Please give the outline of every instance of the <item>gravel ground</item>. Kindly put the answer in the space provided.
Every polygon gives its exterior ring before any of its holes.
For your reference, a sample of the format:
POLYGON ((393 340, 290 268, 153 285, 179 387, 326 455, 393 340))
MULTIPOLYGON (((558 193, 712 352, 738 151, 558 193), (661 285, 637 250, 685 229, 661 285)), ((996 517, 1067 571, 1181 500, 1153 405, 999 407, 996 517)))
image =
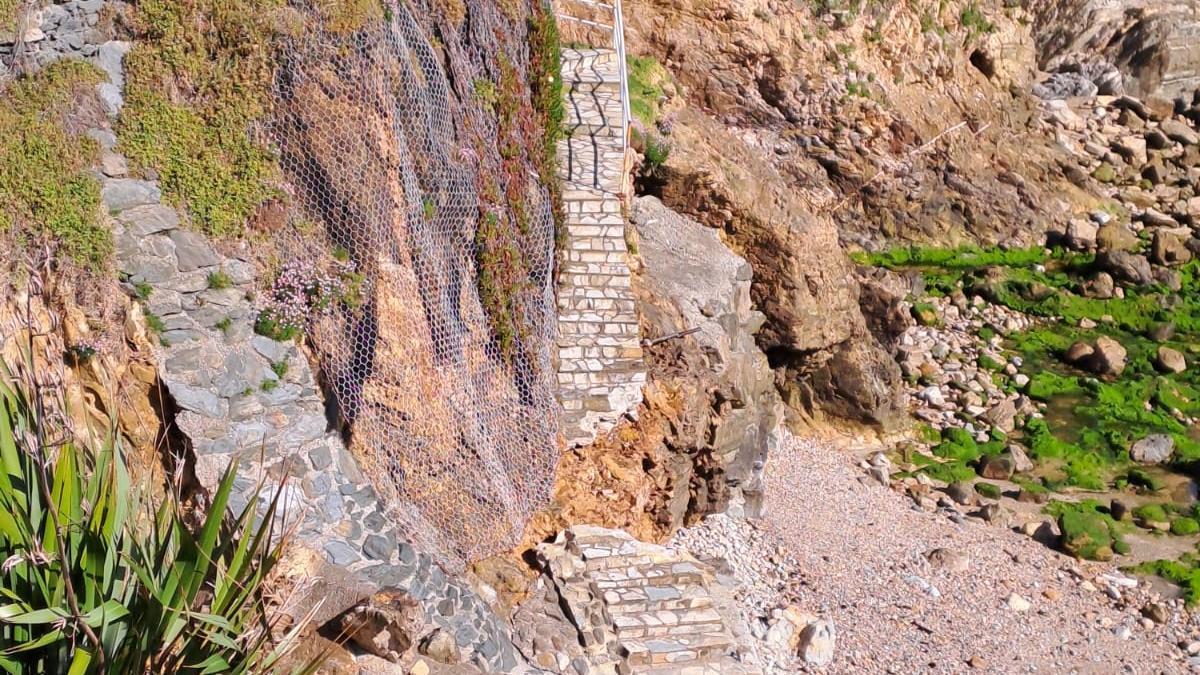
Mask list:
POLYGON ((890 673, 1027 672, 1129 673, 1200 672, 1200 658, 1190 665, 1187 647, 1200 654, 1200 625, 1174 600, 1162 600, 1166 623, 1158 624, 1143 616, 1143 609, 1160 599, 1144 580, 1129 579, 1110 565, 1080 562, 1056 552, 1015 531, 969 518, 958 524, 944 515, 914 509, 910 499, 867 479, 857 464, 862 456, 830 442, 793 438, 771 459, 768 469, 767 516, 760 522, 735 521, 718 515, 678 534, 672 543, 689 548, 699 558, 723 558, 741 586, 740 601, 758 641, 752 657, 769 673, 804 672, 808 667, 787 653, 786 643, 770 630, 787 606, 835 622, 836 660, 816 672, 890 673), (926 557, 935 549, 948 549, 931 560, 926 557))

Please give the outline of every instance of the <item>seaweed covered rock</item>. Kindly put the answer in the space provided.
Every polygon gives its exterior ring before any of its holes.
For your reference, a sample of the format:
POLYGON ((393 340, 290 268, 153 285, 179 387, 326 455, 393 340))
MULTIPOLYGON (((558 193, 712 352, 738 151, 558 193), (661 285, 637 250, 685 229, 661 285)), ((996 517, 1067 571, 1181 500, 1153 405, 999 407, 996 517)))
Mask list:
POLYGON ((1114 557, 1114 544, 1117 540, 1105 515, 1086 505, 1072 505, 1064 509, 1057 520, 1061 531, 1061 545, 1064 551, 1076 557, 1089 560, 1106 561, 1114 557))

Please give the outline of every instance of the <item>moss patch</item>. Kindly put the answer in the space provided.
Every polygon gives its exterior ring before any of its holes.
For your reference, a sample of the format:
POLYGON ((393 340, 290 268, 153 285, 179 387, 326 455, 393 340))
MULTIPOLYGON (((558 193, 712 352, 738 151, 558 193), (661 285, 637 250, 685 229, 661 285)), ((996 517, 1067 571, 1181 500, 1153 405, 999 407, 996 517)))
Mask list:
POLYGON ((995 500, 1001 498, 1002 492, 999 486, 992 483, 982 482, 983 481, 975 483, 974 487, 977 493, 986 498, 995 500))
MULTIPOLYGON (((958 289, 1031 316, 1047 318, 1046 324, 1006 335, 1006 347, 1024 358, 1023 370, 1032 378, 1023 389, 1031 398, 1048 404, 1048 422, 1033 420, 1020 433, 1041 467, 1049 467, 1048 483, 1052 488, 1070 485, 1098 490, 1116 482, 1128 485, 1129 448, 1134 442, 1156 432, 1170 435, 1175 443, 1177 465, 1200 458, 1200 445, 1179 418, 1200 416, 1200 368, 1177 374, 1160 374, 1153 367, 1153 355, 1160 344, 1146 337, 1157 325, 1171 323, 1176 334, 1166 343, 1185 354, 1200 344, 1200 264, 1194 261, 1178 268, 1183 289, 1175 293, 1160 285, 1126 288, 1124 298, 1101 299, 1083 296, 1083 282, 1096 273, 1094 256, 1055 249, 1003 249, 972 247, 949 249, 906 247, 872 254, 860 253, 855 256, 860 263, 922 272, 931 295, 946 295, 958 289), (1128 350, 1128 365, 1120 379, 1100 379, 1063 363, 1063 355, 1076 340, 1093 341, 1103 334, 1118 340, 1128 350)), ((994 364, 984 362, 978 365, 989 370, 994 364)), ((914 312, 925 306, 917 301, 914 312)))
POLYGON ((100 222, 100 190, 98 182, 87 171, 98 155, 98 145, 91 139, 68 130, 65 120, 83 98, 94 96, 92 87, 102 79, 100 73, 90 65, 75 61, 59 61, 32 75, 17 80, 0 94, 0 182, 0 232, 9 233, 20 241, 47 238, 53 241, 66 256, 93 270, 101 268, 112 252, 111 234, 100 222))
POLYGON ((1200 558, 1195 554, 1185 554, 1178 561, 1158 560, 1145 563, 1127 569, 1137 574, 1156 575, 1180 585, 1183 591, 1185 599, 1188 605, 1193 606, 1200 604, 1200 558))
POLYGON ((283 0, 143 0, 138 3, 133 22, 138 41, 126 58, 126 101, 119 135, 121 148, 137 168, 156 170, 167 201, 186 208, 197 227, 214 236, 234 236, 242 233, 247 219, 266 201, 278 195, 274 185, 279 173, 273 156, 265 146, 252 141, 247 130, 267 113, 276 56, 275 44, 277 12, 284 6, 283 0))
POLYGON ((1180 517, 1171 521, 1170 532, 1175 535, 1180 536, 1192 535, 1200 532, 1200 522, 1190 517, 1180 517))
POLYGON ((24 0, 0 0, 0 32, 9 31, 15 28, 18 11, 25 5, 24 0))
POLYGON ((1062 544, 1064 551, 1079 558, 1091 560, 1110 560, 1117 551, 1113 546, 1120 542, 1119 548, 1127 550, 1122 539, 1119 524, 1093 500, 1086 500, 1078 503, 1054 502, 1046 507, 1045 512, 1057 518, 1062 535, 1062 544))

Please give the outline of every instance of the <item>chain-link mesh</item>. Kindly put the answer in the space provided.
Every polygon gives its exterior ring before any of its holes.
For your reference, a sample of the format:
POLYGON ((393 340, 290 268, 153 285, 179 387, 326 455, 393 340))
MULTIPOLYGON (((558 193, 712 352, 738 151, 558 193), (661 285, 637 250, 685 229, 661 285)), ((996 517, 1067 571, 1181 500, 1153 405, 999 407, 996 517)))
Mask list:
POLYGON ((384 18, 348 30, 306 29, 291 40, 283 56, 277 82, 278 104, 270 131, 299 211, 278 248, 317 271, 331 255, 350 270, 354 297, 340 297, 310 318, 308 329, 355 452, 393 516, 416 539, 455 563, 490 555, 515 545, 530 514, 548 500, 558 453, 557 418, 551 351, 555 328, 553 283, 554 228, 548 191, 536 178, 540 134, 528 93, 527 7, 502 9, 492 2, 446 0, 436 8, 417 2, 388 3, 384 18))

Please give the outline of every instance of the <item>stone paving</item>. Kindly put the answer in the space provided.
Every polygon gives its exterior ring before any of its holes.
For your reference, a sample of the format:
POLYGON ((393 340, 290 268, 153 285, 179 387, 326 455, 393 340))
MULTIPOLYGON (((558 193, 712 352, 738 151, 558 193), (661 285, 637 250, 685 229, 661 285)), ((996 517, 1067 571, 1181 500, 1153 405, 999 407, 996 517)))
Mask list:
POLYGON ((575 626, 581 650, 569 660, 534 656, 534 663, 553 672, 596 673, 645 673, 686 675, 751 673, 756 671, 741 661, 740 645, 746 644, 747 628, 737 620, 726 591, 716 581, 713 569, 689 556, 657 545, 640 542, 621 531, 578 525, 561 533, 554 542, 539 545, 537 552, 547 585, 554 589, 565 617, 575 626))
MULTIPOLYGON (((0 26, 0 80, 16 65, 43 66, 60 58, 88 58, 100 61, 119 59, 127 45, 122 42, 110 41, 107 33, 100 27, 102 10, 107 0, 55 0, 48 3, 35 3, 25 12, 19 12, 15 32, 8 26, 0 26)), ((101 98, 109 105, 116 85, 101 87, 101 98)))
POLYGON ((564 49, 562 61, 569 135, 559 143, 558 153, 566 219, 566 243, 560 255, 558 295, 558 370, 560 397, 565 412, 562 425, 569 445, 583 445, 614 426, 617 421, 641 402, 641 389, 646 380, 625 237, 626 221, 623 190, 626 148, 622 125, 623 89, 616 51, 605 49, 564 49))

